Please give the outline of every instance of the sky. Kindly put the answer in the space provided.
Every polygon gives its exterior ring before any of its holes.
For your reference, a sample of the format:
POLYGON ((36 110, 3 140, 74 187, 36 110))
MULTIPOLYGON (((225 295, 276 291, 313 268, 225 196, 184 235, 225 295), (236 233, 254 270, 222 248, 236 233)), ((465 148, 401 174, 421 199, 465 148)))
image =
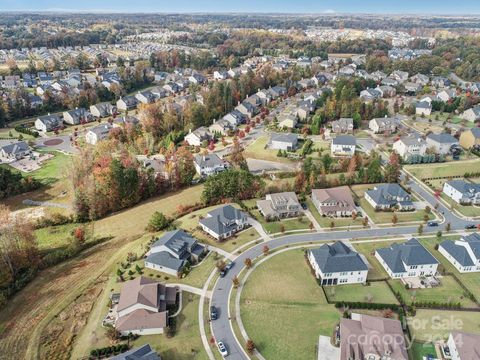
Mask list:
POLYGON ((417 14, 480 14, 480 0, 463 0, 459 1, 443 0, 334 0, 181 0, 175 1, 167 0, 69 0, 0 0, 0 11, 29 11, 116 12, 225 12, 309 13, 394 13, 417 14))

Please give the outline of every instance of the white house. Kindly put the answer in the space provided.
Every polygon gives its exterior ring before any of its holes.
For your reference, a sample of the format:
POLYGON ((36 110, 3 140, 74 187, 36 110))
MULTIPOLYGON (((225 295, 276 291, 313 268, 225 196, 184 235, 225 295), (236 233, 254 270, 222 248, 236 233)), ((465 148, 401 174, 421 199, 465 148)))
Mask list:
POLYGON ((201 155, 196 155, 194 158, 194 165, 196 170, 199 175, 204 176, 209 176, 226 170, 229 166, 228 162, 222 159, 216 154, 212 153, 213 154, 201 155))
POLYGON ((272 134, 270 140, 270 147, 271 149, 292 151, 296 150, 298 142, 298 136, 295 134, 289 133, 285 133, 287 134, 272 134))
POLYGON ((248 217, 244 212, 230 205, 226 205, 208 212, 205 218, 199 220, 199 224, 204 231, 219 241, 227 238, 248 227, 248 217))
POLYGON ((468 182, 464 180, 451 180, 444 183, 443 189, 443 193, 454 201, 459 204, 466 205, 476 205, 480 204, 480 184, 472 183, 468 182))
POLYGON ((428 116, 431 115, 432 109, 432 104, 426 101, 419 101, 421 102, 417 102, 415 106, 416 115, 424 116, 428 116))
POLYGON ((399 125, 399 120, 396 118, 390 118, 387 117, 383 118, 375 118, 369 121, 369 128, 375 133, 382 133, 387 132, 392 133, 396 131, 399 125))
POLYGON ((451 135, 447 133, 442 133, 438 134, 430 133, 426 138, 427 147, 435 149, 435 152, 439 154, 449 154, 451 150, 452 146, 457 145, 459 146, 459 142, 456 138, 451 135))
POLYGON ((410 156, 414 155, 418 155, 422 156, 425 155, 427 148, 427 142, 420 137, 412 136, 403 137, 396 141, 393 145, 392 149, 398 153, 403 159, 407 160, 410 156))
POLYGON ((426 276, 432 276, 436 274, 439 262, 435 258, 425 247, 423 247, 417 239, 413 238, 403 244, 395 243, 391 246, 387 248, 380 248, 375 250, 375 256, 392 279, 426 276))
POLYGON ((356 146, 356 138, 352 136, 348 135, 341 135, 332 139, 331 146, 331 156, 341 156, 350 157, 355 154, 356 146))
POLYGON ((472 272, 480 272, 480 233, 473 233, 466 236, 464 236, 459 240, 446 240, 441 243, 438 248, 439 252, 446 257, 449 262, 461 273, 472 272))
POLYGON ((475 360, 480 358, 480 335, 476 334, 467 333, 458 331, 451 332, 447 341, 447 345, 450 353, 449 359, 454 360, 475 360))
POLYGON ((110 123, 105 123, 91 128, 86 132, 85 139, 86 143, 93 145, 96 145, 98 142, 107 138, 110 132, 113 127, 110 123))
POLYGON ((201 146, 204 141, 209 141, 213 138, 213 134, 211 134, 207 127, 200 127, 192 132, 191 130, 185 137, 185 140, 189 145, 194 146, 201 146))
POLYGON ((47 114, 49 115, 41 116, 35 120, 35 128, 39 131, 45 132, 52 131, 61 127, 63 122, 61 118, 57 115, 55 115, 47 114))
POLYGON ((466 110, 459 116, 463 119, 467 120, 471 122, 475 122, 479 120, 480 120, 480 106, 476 106, 476 107, 469 109, 466 110))
POLYGON ((325 244, 318 248, 307 251, 307 258, 322 286, 333 285, 367 283, 368 267, 360 255, 342 242, 338 241, 331 245, 325 244))

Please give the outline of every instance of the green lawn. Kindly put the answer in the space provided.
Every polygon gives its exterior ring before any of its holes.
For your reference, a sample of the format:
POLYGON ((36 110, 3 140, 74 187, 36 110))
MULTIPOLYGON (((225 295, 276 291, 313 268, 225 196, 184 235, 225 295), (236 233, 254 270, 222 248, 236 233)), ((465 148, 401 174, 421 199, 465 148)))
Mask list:
POLYGON ((332 218, 321 216, 311 199, 308 195, 306 201, 308 208, 321 227, 326 228, 331 228, 332 220, 334 223, 335 228, 341 227, 354 226, 362 226, 363 218, 358 217, 354 220, 351 218, 332 218))
POLYGON ((465 172, 480 172, 480 157, 475 159, 462 161, 457 161, 453 163, 440 163, 432 164, 410 165, 405 166, 405 169, 412 173, 416 177, 420 179, 436 177, 463 176, 465 172))
POLYGON ((410 356, 412 360, 423 360, 423 357, 426 356, 430 355, 434 357, 436 357, 436 353, 435 346, 431 343, 424 343, 416 341, 414 341, 410 349, 410 356))
POLYGON ((375 257, 375 249, 380 248, 391 246, 392 242, 391 241, 387 241, 383 242, 371 243, 373 242, 357 243, 355 245, 355 249, 360 253, 366 257, 370 265, 367 279, 370 280, 384 279, 389 277, 387 273, 383 267, 375 257))
POLYGON ((442 339, 447 339, 450 332, 453 331, 460 331, 480 334, 480 312, 454 311, 444 311, 424 309, 417 309, 415 317, 409 317, 408 322, 412 337, 419 341, 431 342, 442 339))
MULTIPOLYGON (((266 136, 261 136, 252 143, 246 147, 243 154, 245 158, 250 158, 278 162, 287 163, 291 163, 294 161, 284 157, 277 157, 278 150, 272 149, 267 148, 267 145, 270 139, 266 136)), ((298 145, 301 147, 301 144, 298 145)))
MULTIPOLYGON (((254 228, 249 228, 236 234, 230 238, 220 242, 211 237, 199 228, 199 220, 203 217, 205 217, 207 213, 223 205, 217 205, 192 212, 175 221, 176 226, 189 232, 196 238, 204 243, 219 247, 227 251, 232 252, 237 248, 251 241, 258 239, 260 236, 254 228)), ((238 208, 240 207, 236 204, 231 204, 238 208)))
MULTIPOLYGON (((373 207, 367 202, 365 198, 360 198, 359 202, 361 207, 369 217, 375 224, 391 224, 394 215, 398 216, 397 217, 397 223, 401 223, 419 221, 424 221, 424 216, 426 213, 422 210, 415 211, 411 212, 391 212, 375 211, 373 207)), ((431 212, 429 215, 429 220, 436 218, 431 212)))
POLYGON ((327 295, 330 301, 364 302, 391 304, 398 304, 398 302, 386 283, 382 281, 380 282, 370 282, 368 286, 360 284, 330 286, 324 287, 327 295))
POLYGON ((433 288, 417 289, 406 290, 404 284, 399 280, 389 280, 390 284, 395 291, 400 293, 403 299, 406 304, 411 304, 415 302, 427 302, 450 303, 460 303, 462 307, 472 308, 477 307, 475 303, 465 296, 465 292, 452 276, 443 276, 441 279, 441 285, 433 288))
POLYGON ((303 216, 300 221, 298 218, 291 218, 283 219, 279 221, 273 221, 267 222, 257 209, 252 211, 252 212, 255 217, 262 225, 264 229, 268 233, 273 234, 282 232, 282 225, 284 229, 284 232, 295 230, 309 230, 310 222, 306 216, 303 216))
POLYGON ((291 250, 274 256, 266 262, 259 265, 246 281, 241 298, 241 317, 248 335, 252 339, 263 356, 268 360, 313 359, 316 355, 316 347, 319 335, 330 336, 340 318, 340 314, 332 305, 328 305, 322 290, 312 275, 301 250, 291 250))

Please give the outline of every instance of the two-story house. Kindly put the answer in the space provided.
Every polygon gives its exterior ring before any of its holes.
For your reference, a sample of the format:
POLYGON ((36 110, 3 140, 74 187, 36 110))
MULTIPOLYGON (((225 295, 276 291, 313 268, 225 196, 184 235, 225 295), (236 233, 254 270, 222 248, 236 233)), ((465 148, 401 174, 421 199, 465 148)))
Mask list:
POLYGON ((226 239, 238 232, 242 230, 248 226, 248 217, 244 212, 230 205, 225 205, 209 212, 203 219, 200 219, 199 223, 203 230, 204 231, 219 241, 226 239))
POLYGON ((397 209, 401 211, 407 211, 414 210, 414 207, 411 195, 407 192, 397 183, 391 183, 389 184, 381 184, 377 185, 372 189, 365 192, 364 196, 368 203, 376 210, 388 210, 397 209))
POLYGON ((212 153, 213 154, 199 155, 194 156, 194 165, 197 172, 200 176, 208 176, 216 174, 225 170, 229 167, 229 163, 221 158, 216 154, 212 153))
POLYGON ((294 192, 285 192, 281 193, 267 194, 265 200, 257 200, 257 206, 261 214, 267 219, 276 219, 299 216, 299 215, 303 214, 303 210, 301 204, 300 204, 296 195, 294 192))
POLYGON ((350 157, 355 154, 356 146, 356 139, 354 136, 346 135, 340 135, 332 139, 331 146, 331 155, 337 157, 350 157))
POLYGON ((462 237, 458 240, 445 240, 440 244, 438 249, 441 254, 445 256, 448 261, 461 273, 472 272, 480 272, 480 233, 473 233, 462 237))
POLYGON ((443 189, 443 193, 457 203, 463 205, 476 205, 480 204, 480 184, 472 183, 468 182, 465 180, 451 180, 444 183, 443 189))
POLYGON ((312 201, 321 215, 323 216, 336 217, 349 217, 356 212, 356 207, 352 196, 350 190, 347 186, 340 186, 340 187, 321 189, 316 189, 312 190, 312 201))
POLYGON ((412 156, 418 155, 420 156, 424 156, 426 152, 427 148, 427 144, 425 140, 420 137, 414 136, 407 136, 401 138, 394 142, 392 149, 398 153, 404 160, 408 160, 412 156))

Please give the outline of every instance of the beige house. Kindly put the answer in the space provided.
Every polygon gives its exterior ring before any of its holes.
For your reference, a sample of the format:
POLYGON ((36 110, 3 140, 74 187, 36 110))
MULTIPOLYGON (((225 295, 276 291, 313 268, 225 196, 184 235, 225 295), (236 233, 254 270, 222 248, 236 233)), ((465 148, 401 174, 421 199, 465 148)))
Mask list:
POLYGON ((298 216, 303 214, 303 210, 301 206, 295 193, 293 192, 285 192, 281 193, 270 194, 266 195, 266 199, 257 201, 257 206, 260 212, 265 218, 269 219, 282 218, 293 217, 298 216))
POLYGON ((460 145, 465 149, 469 149, 477 145, 480 145, 480 128, 478 128, 474 127, 461 133, 459 140, 460 145))
POLYGON ((349 217, 357 210, 352 196, 350 190, 347 186, 340 186, 340 187, 324 189, 316 189, 312 190, 312 201, 321 215, 333 217, 349 217))

